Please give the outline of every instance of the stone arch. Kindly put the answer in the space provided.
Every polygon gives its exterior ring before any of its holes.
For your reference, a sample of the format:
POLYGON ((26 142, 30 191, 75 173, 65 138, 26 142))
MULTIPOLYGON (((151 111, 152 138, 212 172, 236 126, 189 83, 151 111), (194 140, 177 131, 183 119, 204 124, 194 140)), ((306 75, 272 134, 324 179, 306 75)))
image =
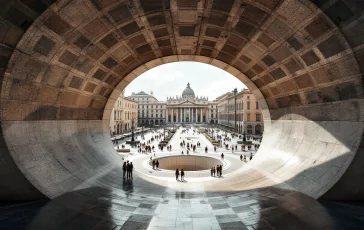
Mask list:
MULTIPOLYGON (((130 0, 110 6, 106 1, 101 6, 95 1, 89 1, 81 6, 75 1, 60 1, 29 25, 10 20, 1 25, 13 26, 17 31, 26 31, 21 38, 1 40, 3 66, 7 64, 2 83, 1 106, 1 127, 6 145, 4 152, 9 156, 5 172, 15 172, 18 184, 8 185, 9 197, 30 197, 39 195, 39 191, 49 197, 55 197, 78 186, 64 182, 63 178, 82 183, 104 167, 121 162, 104 132, 109 129, 106 123, 110 118, 112 106, 108 103, 115 101, 125 87, 142 73, 156 66, 170 62, 191 60, 211 64, 227 71, 245 83, 258 99, 263 112, 266 133, 258 153, 251 165, 253 169, 274 176, 276 183, 284 183, 315 198, 319 197, 328 192, 328 197, 359 197, 364 194, 364 185, 346 180, 362 173, 362 168, 351 164, 355 156, 357 162, 361 162, 360 154, 356 154, 363 134, 363 116, 360 112, 363 106, 363 89, 361 77, 363 72, 363 52, 361 47, 360 18, 362 11, 358 8, 339 21, 336 13, 325 14, 326 8, 322 9, 307 0, 297 1, 251 1, 245 4, 217 4, 204 8, 187 8, 199 15, 203 10, 204 20, 196 16, 194 28, 176 20, 153 20, 154 14, 177 19, 179 10, 185 9, 184 4, 171 7, 155 0, 155 5, 147 4, 147 0, 142 0, 129 11, 130 0), (41 159, 33 168, 51 164, 60 171, 49 173, 50 180, 45 180, 29 168, 31 162, 22 161, 20 157, 31 138, 46 152, 45 142, 53 143, 57 146, 67 146, 68 152, 57 150, 50 162, 41 159), (341 145, 333 151, 328 151, 329 147, 320 149, 321 153, 330 152, 329 161, 318 158, 322 154, 309 155, 311 161, 317 164, 296 163, 299 176, 291 174, 290 162, 270 158, 284 153, 285 159, 298 153, 304 154, 328 140, 332 141, 328 145, 341 145), (75 162, 85 154, 98 157, 99 165, 84 164, 82 170, 86 173, 79 178, 69 162, 75 162), (122 5, 127 11, 126 18, 114 18, 108 12, 122 5), (80 7, 82 14, 69 15, 69 9, 80 7), (23 196, 20 188, 30 188, 32 195, 23 196), (295 15, 291 9, 300 8, 301 14, 295 15), (352 127, 350 135, 345 135, 348 126, 352 127), (315 181, 303 180, 299 178, 315 178, 315 181), (273 163, 280 167, 264 167, 273 163), (95 139, 98 143, 97 148, 92 146, 95 139), (22 172, 30 182, 21 177, 22 172), (70 158, 68 163, 61 160, 70 158), (349 115, 345 111, 355 111, 349 115), (287 142, 292 144, 283 148, 287 142)), ((12 4, 22 12, 26 4, 10 0, 8 4, 12 4)), ((0 27, 3 37, 12 36, 12 29, 0 27)), ((37 156, 35 150, 28 150, 28 156, 37 156)))

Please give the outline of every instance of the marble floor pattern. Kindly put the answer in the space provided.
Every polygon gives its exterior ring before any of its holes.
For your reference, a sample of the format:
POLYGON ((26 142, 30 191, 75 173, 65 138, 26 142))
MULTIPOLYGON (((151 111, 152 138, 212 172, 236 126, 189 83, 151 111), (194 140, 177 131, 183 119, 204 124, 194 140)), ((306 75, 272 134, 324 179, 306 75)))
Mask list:
POLYGON ((177 230, 188 229, 246 229, 250 230, 307 229, 360 229, 364 226, 363 215, 364 206, 359 204, 354 205, 335 202, 320 202, 300 193, 273 187, 245 191, 215 192, 204 191, 200 186, 195 189, 184 189, 183 183, 178 189, 151 183, 137 175, 131 180, 122 180, 120 169, 114 169, 83 188, 65 194, 53 200, 36 203, 1 208, 1 229, 30 229, 34 230, 65 229, 111 230, 140 229, 177 230))
MULTIPOLYGON (((122 168, 111 168, 107 171, 103 172, 67 193, 52 200, 16 205, 4 205, 0 207, 0 229, 61 230, 65 229, 76 230, 136 230, 140 229, 157 230, 198 230, 210 229, 270 230, 290 229, 295 230, 318 229, 322 230, 341 229, 349 230, 363 229, 364 223, 364 205, 324 201, 319 201, 292 190, 284 184, 278 184, 256 188, 249 187, 250 183, 240 176, 239 170, 250 170, 248 163, 240 169, 224 178, 200 181, 187 178, 187 183, 178 182, 174 180, 161 180, 155 177, 151 177, 142 172, 134 171, 133 179, 122 179, 122 168)), ((180 129, 172 141, 174 149, 180 150, 178 145, 181 134, 180 129)), ((238 157, 231 153, 231 157, 238 157)), ((202 138, 201 142, 206 143, 202 138)))

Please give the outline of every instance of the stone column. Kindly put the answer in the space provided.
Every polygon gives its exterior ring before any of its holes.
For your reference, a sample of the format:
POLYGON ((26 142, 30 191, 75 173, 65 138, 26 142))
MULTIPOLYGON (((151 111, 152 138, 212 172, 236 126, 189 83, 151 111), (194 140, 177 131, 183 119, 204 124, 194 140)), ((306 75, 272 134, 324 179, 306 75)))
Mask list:
POLYGON ((180 120, 182 124, 183 118, 182 113, 182 109, 181 107, 179 112, 180 114, 180 120))
POLYGON ((189 122, 191 122, 191 108, 189 108, 189 122))
POLYGON ((173 124, 174 120, 174 114, 173 107, 171 110, 172 114, 171 119, 173 124))
POLYGON ((195 121, 197 124, 198 120, 198 115, 197 110, 198 108, 196 106, 195 111, 195 119, 196 119, 195 121))
POLYGON ((202 108, 200 108, 200 122, 202 122, 202 108))
POLYGON ((177 122, 179 122, 179 113, 178 115, 179 108, 177 108, 177 115, 176 113, 177 118, 177 122))

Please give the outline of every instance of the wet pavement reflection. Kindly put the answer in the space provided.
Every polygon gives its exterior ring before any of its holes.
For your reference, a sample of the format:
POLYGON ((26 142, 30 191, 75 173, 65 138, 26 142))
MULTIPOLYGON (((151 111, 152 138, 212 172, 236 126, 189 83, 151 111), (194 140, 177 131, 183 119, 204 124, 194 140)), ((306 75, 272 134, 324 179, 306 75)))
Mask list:
POLYGON ((84 229, 93 230, 108 229, 112 230, 137 229, 245 229, 253 230, 258 229, 358 229, 364 224, 362 217, 364 206, 360 204, 346 204, 335 202, 319 202, 303 194, 272 187, 246 191, 222 192, 209 192, 200 188, 194 191, 186 190, 182 186, 178 189, 151 183, 136 175, 133 180, 123 180, 119 169, 114 169, 91 183, 50 201, 41 202, 36 204, 33 212, 26 212, 27 205, 5 209, 0 209, 2 220, 1 229, 29 229, 33 230, 66 229, 84 229), (21 221, 19 216, 25 216, 21 221))

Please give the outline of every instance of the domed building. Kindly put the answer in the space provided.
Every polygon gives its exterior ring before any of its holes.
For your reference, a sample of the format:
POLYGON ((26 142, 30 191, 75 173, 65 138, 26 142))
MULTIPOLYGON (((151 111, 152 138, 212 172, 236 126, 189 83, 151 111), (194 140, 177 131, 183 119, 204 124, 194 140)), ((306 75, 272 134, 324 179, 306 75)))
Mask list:
POLYGON ((208 101, 208 97, 196 96, 194 91, 189 82, 184 90, 183 90, 181 95, 167 97, 167 101, 159 101, 154 97, 152 92, 148 94, 144 92, 137 93, 133 93, 129 98, 138 102, 139 106, 138 118, 139 117, 138 123, 140 126, 159 125, 167 123, 172 124, 197 123, 212 124, 217 123, 217 101, 208 101))
POLYGON ((193 99, 195 98, 195 94, 191 87, 190 88, 190 84, 188 82, 187 86, 182 93, 182 98, 187 99, 193 99))

